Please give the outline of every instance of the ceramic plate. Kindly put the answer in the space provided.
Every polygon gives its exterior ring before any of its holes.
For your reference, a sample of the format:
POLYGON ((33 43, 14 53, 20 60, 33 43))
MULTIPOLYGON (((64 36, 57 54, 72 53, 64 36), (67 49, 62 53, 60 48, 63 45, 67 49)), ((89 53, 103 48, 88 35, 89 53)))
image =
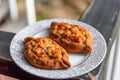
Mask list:
POLYGON ((16 34, 12 40, 10 47, 10 54, 14 62, 22 69, 27 72, 39 77, 42 77, 52 79, 63 79, 75 77, 82 75, 92 70, 98 66, 103 60, 106 54, 106 43, 103 37, 96 29, 89 25, 85 23, 78 21, 74 20, 62 19, 48 19, 50 20, 46 20, 40 21, 31 25, 29 25, 24 28, 16 34), (34 37, 48 37, 51 21, 52 23, 53 21, 62 22, 67 22, 67 23, 79 25, 85 28, 89 31, 91 32, 93 39, 93 49, 90 55, 75 54, 69 53, 70 60, 71 66, 72 64, 71 68, 64 70, 51 70, 39 69, 30 65, 26 60, 23 54, 23 44, 25 37, 31 36, 34 37))

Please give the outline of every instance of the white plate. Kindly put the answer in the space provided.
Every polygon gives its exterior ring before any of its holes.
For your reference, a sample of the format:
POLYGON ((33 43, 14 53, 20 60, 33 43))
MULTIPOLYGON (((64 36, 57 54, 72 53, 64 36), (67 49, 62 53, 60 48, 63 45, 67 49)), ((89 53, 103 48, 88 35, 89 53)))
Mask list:
POLYGON ((82 75, 92 70, 98 66, 103 60, 106 54, 106 43, 103 37, 96 29, 89 25, 85 23, 79 21, 64 19, 48 19, 50 20, 46 20, 40 21, 31 25, 29 25, 24 28, 19 32, 15 35, 11 43, 10 48, 10 54, 14 62, 22 69, 27 72, 39 77, 42 77, 52 79, 63 79, 75 77, 82 75), (38 37, 48 37, 48 34, 51 22, 54 22, 52 21, 62 22, 66 22, 72 24, 80 25, 80 26, 84 27, 91 32, 93 39, 93 49, 90 55, 88 55, 74 54, 69 53, 70 61, 70 62, 72 66, 71 68, 64 70, 51 70, 39 69, 30 65, 26 60, 24 57, 23 52, 23 46, 24 38, 29 36, 38 37))

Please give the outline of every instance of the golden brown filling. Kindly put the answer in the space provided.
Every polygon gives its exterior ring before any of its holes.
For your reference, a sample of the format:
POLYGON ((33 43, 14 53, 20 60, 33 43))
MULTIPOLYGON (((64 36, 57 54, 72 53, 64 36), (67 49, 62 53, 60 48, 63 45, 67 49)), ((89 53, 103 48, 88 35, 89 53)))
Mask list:
POLYGON ((80 52, 87 53, 91 52, 92 48, 92 37, 90 33, 88 32, 90 31, 88 31, 82 27, 77 25, 67 24, 69 23, 64 23, 52 22, 51 24, 51 28, 49 37, 58 43, 63 47, 69 52, 80 52))
POLYGON ((55 42, 50 39, 46 38, 36 38, 28 37, 25 39, 24 52, 25 56, 28 61, 33 65, 40 68, 51 69, 65 69, 70 67, 69 58, 67 52, 60 46, 55 42))

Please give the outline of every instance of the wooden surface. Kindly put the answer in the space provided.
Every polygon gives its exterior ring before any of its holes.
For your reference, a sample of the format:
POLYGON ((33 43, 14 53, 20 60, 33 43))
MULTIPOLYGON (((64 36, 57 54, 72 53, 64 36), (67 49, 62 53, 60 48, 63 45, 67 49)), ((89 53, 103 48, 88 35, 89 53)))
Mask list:
MULTIPOLYGON (((120 10, 120 0, 95 0, 90 6, 87 11, 80 20, 89 24, 93 26, 99 31, 101 32, 105 39, 107 43, 108 46, 114 29, 115 27, 116 18, 118 13, 118 10, 120 10)), ((12 39, 15 34, 13 33, 9 33, 0 31, 0 73, 3 74, 10 76, 12 76, 16 78, 28 80, 30 79, 33 80, 37 80, 42 79, 37 77, 31 75, 31 74, 25 72, 15 65, 12 61, 10 57, 9 49, 10 43, 12 39)), ((96 76, 99 70, 100 66, 98 67, 94 70, 84 75, 77 78, 73 78, 76 79, 91 80, 95 80, 95 77, 93 76, 96 76)))
POLYGON ((80 20, 89 24, 93 26, 100 32, 101 32, 105 39, 107 43, 108 44, 110 37, 111 39, 112 32, 115 26, 116 18, 120 9, 120 0, 95 0, 93 3, 93 4, 90 9, 88 7, 88 12, 86 12, 80 20))
POLYGON ((11 60, 9 50, 10 43, 14 35, 14 33, 9 33, 0 31, 0 58, 3 59, 11 60))

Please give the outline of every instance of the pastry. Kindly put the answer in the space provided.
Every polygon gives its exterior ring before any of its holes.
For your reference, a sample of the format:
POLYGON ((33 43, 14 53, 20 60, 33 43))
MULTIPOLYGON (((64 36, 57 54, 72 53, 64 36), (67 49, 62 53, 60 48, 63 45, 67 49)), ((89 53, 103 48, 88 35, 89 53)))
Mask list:
POLYGON ((51 39, 55 41, 59 44, 64 48, 65 48, 67 52, 79 53, 88 54, 92 51, 92 37, 89 31, 84 28, 80 26, 66 23, 60 22, 52 22, 51 24, 49 36, 51 39))
POLYGON ((63 48, 58 44, 54 41, 48 38, 37 38, 27 37, 26 39, 25 37, 24 49, 24 53, 25 57, 29 63, 36 67, 44 69, 66 69, 71 67, 69 66, 71 66, 69 61, 69 57, 65 49, 63 48))

